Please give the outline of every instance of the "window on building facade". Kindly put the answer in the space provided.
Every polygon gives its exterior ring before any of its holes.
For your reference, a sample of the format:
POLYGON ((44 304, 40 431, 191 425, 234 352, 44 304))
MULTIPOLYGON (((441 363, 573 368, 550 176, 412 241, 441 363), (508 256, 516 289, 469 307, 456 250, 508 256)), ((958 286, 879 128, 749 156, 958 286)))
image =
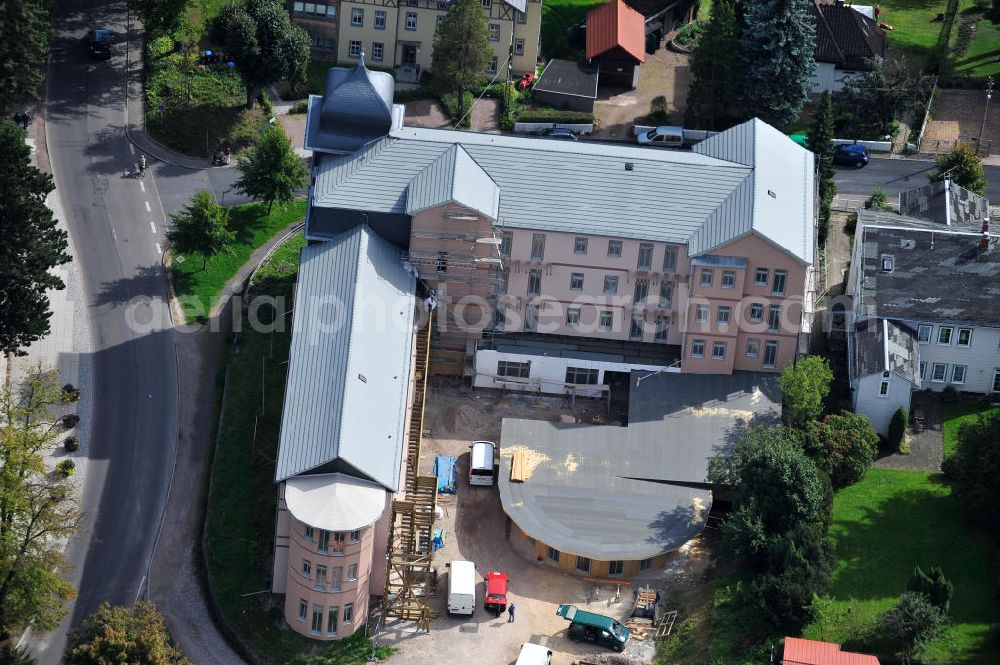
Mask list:
POLYGON ((612 311, 608 310, 601 310, 599 317, 599 327, 603 330, 610 330, 612 326, 613 322, 613 315, 612 311))
POLYGON ((314 528, 310 526, 304 526, 304 535, 305 539, 311 541, 314 537, 314 528))
POLYGON ((777 332, 780 330, 781 314, 781 309, 780 305, 769 305, 767 329, 768 332, 777 332))
POLYGON ((500 39, 500 25, 495 23, 488 24, 488 29, 489 41, 498 42, 500 39))
POLYGON ((730 323, 731 313, 731 306, 719 306, 717 313, 717 325, 727 325, 730 323))
POLYGON ((314 605, 313 608, 311 623, 310 628, 310 632, 316 634, 320 634, 323 627, 323 619, 324 609, 322 605, 314 605))
POLYGON ((705 287, 711 287, 713 283, 714 272, 712 269, 702 268, 700 274, 700 286, 705 287))
POLYGON ((639 568, 640 572, 648 570, 652 567, 653 560, 651 558, 647 558, 640 561, 639 568))
POLYGON ((723 271, 722 274, 721 287, 729 289, 735 288, 736 274, 734 271, 723 271))
POLYGON ((522 362, 498 360, 497 376, 501 377, 518 378, 529 378, 530 370, 530 362, 522 362))
POLYGON ((335 607, 330 607, 328 612, 327 635, 336 635, 338 628, 338 620, 339 608, 335 607))
POLYGON ((746 356, 754 358, 758 356, 759 352, 760 344, 760 338, 749 338, 747 341, 746 356))
POLYGON ((658 316, 655 321, 654 341, 659 342, 666 342, 668 335, 668 327, 667 318, 662 316, 658 316))
POLYGON ((534 332, 537 328, 538 313, 539 311, 538 305, 532 305, 528 304, 525 308, 524 331, 534 332))
POLYGON ((376 10, 374 16, 374 25, 375 29, 384 30, 386 26, 386 21, 387 15, 386 11, 382 10, 376 10))
POLYGON ((331 50, 336 48, 336 42, 334 39, 328 38, 317 37, 313 39, 313 44, 315 48, 322 49, 331 50))
POLYGON ((301 574, 305 577, 311 577, 311 561, 307 559, 303 559, 302 564, 301 574))
POLYGON ((629 338, 636 341, 641 340, 643 336, 643 321, 642 317, 633 317, 631 322, 630 329, 629 338))
MULTIPOLYGON (((443 22, 445 18, 445 14, 439 14, 436 18, 436 27, 440 27, 440 26, 443 22)), ((448 3, 444 3, 444 9, 448 9, 447 8, 448 3)))
POLYGON ((960 347, 967 347, 971 346, 971 341, 973 332, 971 328, 959 328, 957 338, 956 345, 960 347))
POLYGON ((584 284, 584 273, 571 273, 570 290, 577 291, 582 291, 584 284))
POLYGON ((588 250, 588 238, 584 237, 576 237, 574 241, 574 254, 581 255, 586 255, 588 250))
POLYGON ((560 560, 560 552, 550 546, 547 549, 547 558, 552 561, 557 562, 560 560))
POLYGON ((305 622, 307 617, 308 609, 308 604, 306 600, 300 599, 299 607, 297 616, 300 621, 305 622))
POLYGON ((486 69, 487 73, 493 74, 497 72, 498 62, 498 56, 492 56, 491 60, 486 69))
POLYGON ((358 577, 358 565, 359 564, 355 563, 348 566, 347 571, 347 581, 356 581, 358 577))
POLYGON ((319 537, 317 549, 320 552, 324 553, 329 550, 330 538, 330 532, 325 530, 319 530, 319 537))
POLYGON ((516 11, 516 19, 517 23, 521 24, 525 24, 526 22, 526 15, 525 13, 520 11, 516 11))
POLYGON ((946 380, 948 367, 947 364, 939 363, 933 363, 931 379, 934 382, 943 382, 946 380))
POLYGON ((778 349, 778 341, 766 341, 765 344, 762 365, 765 368, 774 368, 776 365, 776 361, 778 349))
POLYGON ((953 365, 952 370, 952 378, 951 382, 957 384, 964 384, 967 371, 967 366, 963 365, 953 365))
POLYGON ((660 303, 660 307, 665 308, 672 308, 673 281, 663 281, 661 284, 659 297, 660 303))
POLYGON ((511 255, 513 237, 511 231, 502 231, 501 234, 500 255, 504 257, 510 257, 511 255))
POLYGON ((951 343, 953 332, 953 327, 945 327, 943 326, 939 328, 938 335, 938 344, 943 345, 950 345, 951 343))
POLYGON ((331 574, 330 587, 332 591, 339 591, 341 590, 343 574, 343 568, 338 566, 339 567, 333 567, 330 572, 331 574))
POLYGON ((598 382, 598 375, 599 371, 596 369, 567 367, 565 381, 568 384, 575 384, 596 385, 598 382))
POLYGON ((587 557, 577 556, 576 559, 576 569, 579 571, 589 573, 591 569, 591 559, 587 557))
POLYGON ((351 21, 352 26, 363 26, 364 18, 364 10, 361 8, 352 8, 352 12, 351 21))
POLYGON ((567 326, 573 327, 577 327, 580 322, 580 308, 568 308, 567 311, 566 322, 567 326))
POLYGON ((994 372, 991 390, 992 393, 1000 392, 1000 369, 995 369, 994 372))
POLYGON ((889 390, 889 382, 884 380, 880 382, 879 390, 879 394, 878 392, 879 397, 887 397, 889 390))
POLYGON ((527 295, 532 296, 540 295, 541 273, 541 269, 532 269, 529 270, 527 286, 527 295))
POLYGON ((418 15, 413 12, 407 12, 405 19, 405 30, 410 31, 415 31, 417 28, 417 19, 418 15))
POLYGON ((354 530, 349 533, 349 542, 356 543, 360 541, 361 530, 354 530))
POLYGON ((344 550, 346 539, 346 534, 343 532, 333 532, 333 551, 341 554, 344 550))
POLYGON ((925 379, 926 375, 927 362, 921 361, 919 364, 919 376, 921 380, 925 379))
POLYGON ((786 287, 787 271, 783 270, 775 270, 774 273, 772 287, 772 295, 784 295, 786 287))
POLYGON ((640 243, 637 264, 637 270, 642 271, 650 271, 652 263, 653 243, 640 243))
POLYGON ((752 322, 763 322, 764 305, 761 303, 752 303, 750 307, 749 316, 749 320, 752 322))
POLYGON ((524 55, 524 39, 520 38, 515 39, 514 46, 514 54, 519 56, 524 55))
POLYGON ((757 285, 767 285, 769 278, 769 270, 766 268, 757 268, 755 272, 755 276, 754 283, 757 285))
POLYGON ((709 311, 709 305, 696 305, 695 321, 698 323, 708 323, 709 311))
POLYGON ((319 589, 325 588, 326 581, 327 575, 327 567, 324 565, 316 565, 316 574, 315 587, 319 589))
POLYGON ((604 279, 604 294, 615 294, 618 292, 618 288, 619 278, 615 276, 606 275, 604 279))
POLYGON ((487 10, 491 9, 492 5, 492 0, 481 0, 483 8, 487 10))
POLYGON ((667 245, 665 248, 663 266, 663 272, 676 272, 677 247, 673 245, 667 245))
POLYGON ((926 343, 930 342, 932 330, 933 326, 923 324, 918 326, 918 342, 926 343))
POLYGON ((693 340, 692 345, 692 357, 703 358, 705 353, 705 340, 693 340))
POLYGON ((717 342, 713 342, 713 359, 724 359, 726 355, 726 351, 727 343, 725 342, 715 341, 717 342))
POLYGON ((622 251, 622 241, 618 240, 609 240, 608 243, 607 256, 610 258, 616 258, 621 257, 622 251))
POLYGON ((343 624, 351 624, 353 621, 353 603, 348 603, 344 605, 343 618, 343 624))
POLYGON ((536 261, 541 261, 544 259, 545 241, 545 234, 533 234, 532 237, 531 256, 531 260, 536 261))
POLYGON ((384 56, 384 44, 379 42, 372 42, 372 57, 373 61, 379 62, 383 60, 384 56))
POLYGON ((362 48, 361 42, 356 40, 351 40, 349 43, 349 57, 354 58, 359 58, 361 54, 362 48))
POLYGON ((648 281, 644 279, 641 279, 636 281, 635 285, 633 302, 637 305, 645 302, 648 294, 648 281))
POLYGON ((619 561, 610 561, 609 563, 608 572, 609 576, 621 576, 623 573, 623 561, 617 560, 619 561))

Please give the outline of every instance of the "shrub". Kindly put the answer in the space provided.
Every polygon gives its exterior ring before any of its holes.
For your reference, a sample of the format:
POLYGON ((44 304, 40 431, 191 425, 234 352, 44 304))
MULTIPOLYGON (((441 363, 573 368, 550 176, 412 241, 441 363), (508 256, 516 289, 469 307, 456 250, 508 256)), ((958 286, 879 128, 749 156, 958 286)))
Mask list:
POLYGON ((915 569, 907 585, 907 591, 924 594, 931 603, 940 610, 943 615, 947 615, 950 607, 950 601, 953 595, 953 584, 944 577, 943 572, 939 566, 934 566, 930 568, 928 573, 924 573, 919 564, 915 569))
POLYGON ((887 444, 892 451, 897 452, 901 452, 904 442, 906 426, 908 422, 908 413, 905 407, 900 406, 894 414, 891 420, 888 431, 887 444))
POLYGON ((942 398, 944 402, 950 403, 954 403, 959 400, 959 396, 957 388, 953 385, 949 384, 942 391, 942 398))
POLYGON ((77 425, 80 421, 80 417, 76 414, 67 414, 62 417, 62 422, 63 426, 67 429, 71 429, 77 425))
POLYGON ((650 103, 650 120, 651 120, 657 123, 663 123, 669 120, 668 106, 665 96, 660 95, 653 98, 650 103))
POLYGON ((68 452, 74 452, 78 450, 79 444, 78 439, 74 436, 70 436, 65 439, 63 443, 64 449, 68 452))
POLYGON ((1000 483, 996 482, 1000 474, 1000 415, 992 413, 963 424, 958 431, 958 444, 953 454, 944 461, 943 470, 953 485, 955 495, 966 508, 970 516, 995 530, 1000 528, 1000 513, 995 509, 1000 502, 1000 483))
POLYGON ((877 188, 865 202, 864 205, 865 209, 876 210, 884 210, 888 209, 885 192, 877 188))
POLYGON ((917 647, 936 636, 941 630, 944 619, 940 610, 922 593, 906 592, 900 598, 897 604, 881 617, 881 627, 887 639, 905 654, 911 654, 917 647))
POLYGON ((288 110, 288 114, 303 114, 307 113, 308 109, 308 100, 303 100, 292 105, 288 110))
POLYGON ((74 475, 76 470, 75 462, 70 459, 65 459, 56 464, 56 472, 63 476, 65 478, 74 475))
POLYGON ((531 123, 541 123, 590 124, 594 122, 594 113, 553 109, 530 109, 521 113, 518 119, 520 122, 531 123))
POLYGON ((467 128, 471 126, 471 109, 476 99, 471 92, 465 91, 463 99, 463 103, 462 116, 459 115, 458 100, 457 93, 451 92, 443 94, 440 98, 446 114, 454 124, 461 120, 460 127, 467 128))
POLYGON ((847 221, 845 225, 845 230, 848 234, 853 235, 855 234, 857 225, 857 213, 851 213, 848 217, 847 221))
POLYGON ((62 393, 64 401, 69 402, 75 402, 79 400, 81 391, 72 384, 68 383, 62 387, 62 393))
POLYGON ((856 483, 862 479, 876 456, 879 444, 879 438, 867 416, 846 411, 840 414, 827 416, 822 422, 814 422, 809 425, 803 437, 803 447, 819 468, 829 474, 834 487, 843 487, 856 483))

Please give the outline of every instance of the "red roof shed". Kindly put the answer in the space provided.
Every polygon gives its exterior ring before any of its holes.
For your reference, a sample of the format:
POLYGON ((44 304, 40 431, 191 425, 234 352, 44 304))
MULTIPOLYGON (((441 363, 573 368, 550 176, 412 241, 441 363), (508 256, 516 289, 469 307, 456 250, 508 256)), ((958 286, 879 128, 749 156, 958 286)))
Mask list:
POLYGON ((586 37, 586 54, 588 59, 593 59, 618 47, 641 63, 645 61, 645 20, 642 14, 628 6, 623 0, 614 0, 591 10, 588 14, 586 37))
POLYGON ((840 646, 836 644, 790 637, 786 637, 782 661, 783 665, 880 665, 878 660, 875 656, 841 651, 840 646))

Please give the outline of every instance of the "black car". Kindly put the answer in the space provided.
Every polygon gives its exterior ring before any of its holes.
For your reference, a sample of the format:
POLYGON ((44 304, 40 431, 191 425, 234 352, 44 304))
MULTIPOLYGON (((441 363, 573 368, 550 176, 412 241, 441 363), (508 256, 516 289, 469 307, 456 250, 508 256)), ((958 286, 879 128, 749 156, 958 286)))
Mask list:
POLYGON ((848 144, 844 145, 838 145, 833 151, 832 160, 834 164, 848 166, 853 166, 857 168, 863 167, 869 163, 870 157, 868 150, 863 145, 853 144, 848 144))
POLYGON ((90 31, 88 39, 88 51, 92 59, 108 60, 111 56, 112 33, 106 29, 95 29, 90 31))
POLYGON ((573 131, 567 128, 554 127, 544 133, 547 138, 577 141, 577 136, 573 131))

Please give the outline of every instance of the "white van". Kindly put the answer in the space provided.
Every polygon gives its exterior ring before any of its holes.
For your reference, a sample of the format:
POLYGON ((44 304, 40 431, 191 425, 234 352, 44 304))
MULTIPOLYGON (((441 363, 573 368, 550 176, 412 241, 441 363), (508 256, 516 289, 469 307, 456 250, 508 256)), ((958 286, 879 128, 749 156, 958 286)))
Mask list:
POLYGON ((552 651, 543 646, 531 643, 523 643, 515 665, 550 665, 551 661, 552 651))
POLYGON ((469 474, 469 485, 493 486, 495 474, 494 467, 496 445, 490 441, 474 441, 471 446, 469 474))
POLYGON ((448 601, 447 610, 450 615, 473 615, 476 607, 476 575, 474 562, 465 561, 452 561, 449 565, 448 601))

